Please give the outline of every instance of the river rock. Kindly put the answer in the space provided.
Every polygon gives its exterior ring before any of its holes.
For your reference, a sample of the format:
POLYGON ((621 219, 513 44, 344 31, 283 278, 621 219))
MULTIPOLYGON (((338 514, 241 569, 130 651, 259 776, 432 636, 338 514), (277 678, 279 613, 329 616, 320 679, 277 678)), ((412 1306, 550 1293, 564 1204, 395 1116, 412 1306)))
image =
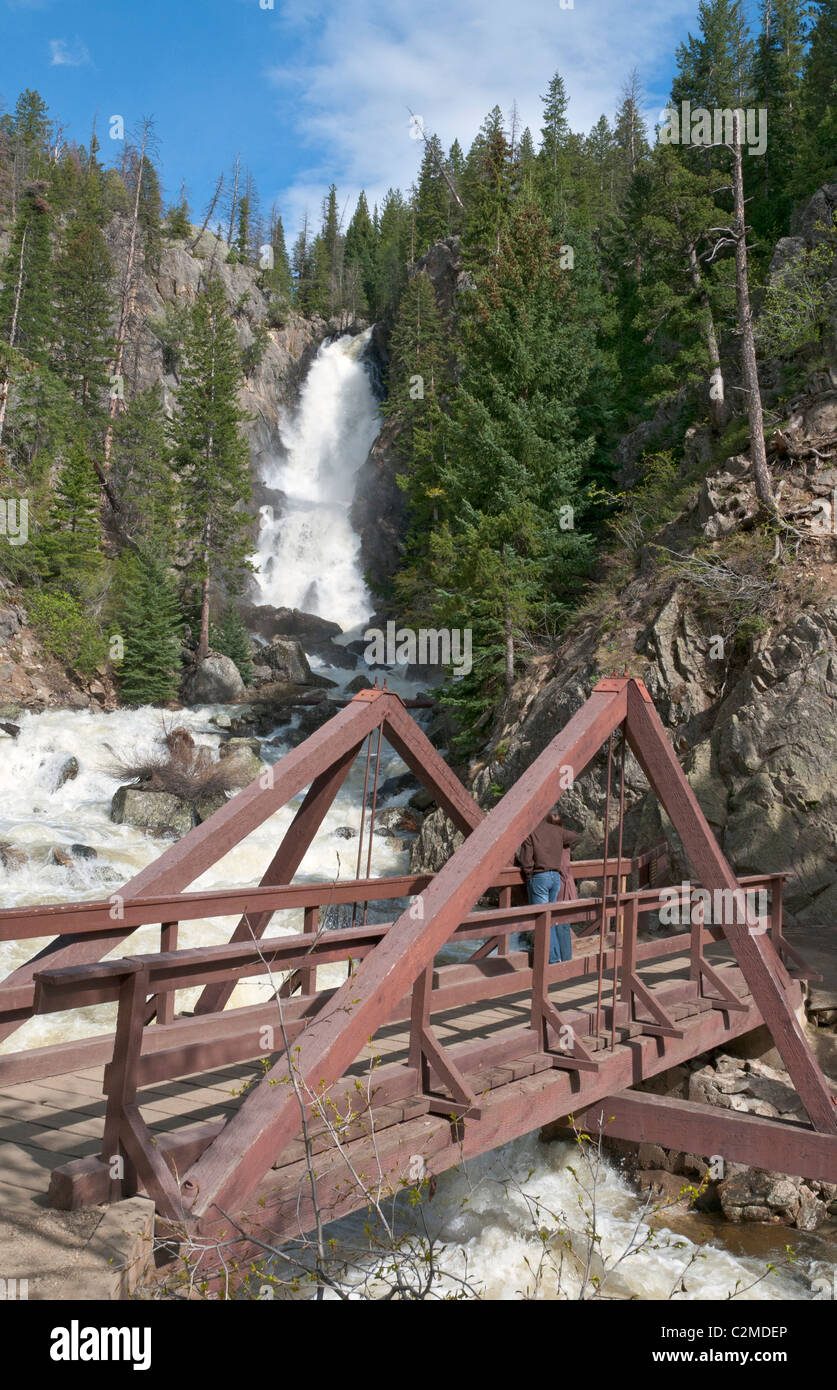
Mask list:
POLYGON ((231 716, 227 713, 222 711, 211 716, 209 722, 218 729, 225 730, 230 730, 232 723, 231 716))
POLYGON ((357 830, 349 826, 341 826, 336 829, 334 833, 340 838, 348 840, 348 839, 357 838, 358 834, 357 830))
POLYGON ((79 770, 79 764, 76 756, 69 756, 62 764, 58 770, 56 776, 55 788, 56 790, 63 786, 68 780, 74 780, 78 774, 79 770))
POLYGON ((289 637, 276 638, 270 645, 260 651, 260 663, 270 669, 272 680, 280 679, 301 685, 309 684, 312 679, 312 673, 302 645, 297 639, 289 637))
POLYGON ((128 787, 120 787, 114 795, 111 806, 111 820, 119 824, 128 824, 159 836, 172 836, 179 838, 193 828, 195 817, 192 807, 184 800, 170 793, 158 791, 146 791, 128 787))
POLYGON ((71 854, 61 847, 56 846, 52 848, 50 855, 50 863, 66 868, 73 868, 73 859, 71 854))
POLYGON ((207 820, 227 802, 226 792, 220 791, 215 793, 201 797, 194 804, 195 815, 198 822, 202 823, 207 820))
POLYGON ((243 620, 250 631, 259 635, 269 642, 280 636, 289 636, 303 639, 306 646, 311 642, 326 642, 343 632, 339 624, 301 610, 240 602, 239 609, 243 620))
POLYGON ((13 847, 7 844, 0 843, 0 862, 8 872, 16 872, 21 870, 28 862, 28 857, 24 851, 13 847))
POLYGON ((89 860, 96 859, 98 854, 95 848, 81 843, 74 843, 70 845, 70 852, 74 857, 89 860))
POLYGON ((368 677, 360 673, 346 684, 345 689, 347 694, 353 695, 361 691, 373 688, 373 683, 368 677))
POLYGON ((220 748, 220 757, 226 770, 229 770, 231 778, 236 786, 241 787, 248 785, 259 776, 263 768, 259 755, 260 749, 259 740, 241 738, 231 740, 220 748))
POLYGON ((187 677, 184 688, 184 697, 190 705, 229 702, 240 698, 245 692, 244 682, 234 662, 226 655, 212 653, 187 677))
POLYGON ((1 731, 13 738, 17 738, 20 734, 20 730, 19 726, 7 721, 0 720, 0 731, 1 731))

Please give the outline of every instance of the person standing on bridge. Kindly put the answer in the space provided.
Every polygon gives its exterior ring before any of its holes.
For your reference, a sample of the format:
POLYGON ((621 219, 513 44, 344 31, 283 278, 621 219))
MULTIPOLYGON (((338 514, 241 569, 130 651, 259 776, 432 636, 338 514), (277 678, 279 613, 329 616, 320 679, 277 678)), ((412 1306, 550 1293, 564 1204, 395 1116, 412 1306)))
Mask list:
MULTIPOLYGON (((516 857, 526 881, 529 904, 576 900, 577 894, 570 859, 570 851, 580 838, 579 834, 565 828, 556 806, 535 828, 519 847, 516 857)), ((570 960, 572 956, 572 935, 568 923, 553 922, 550 929, 549 963, 570 960)))

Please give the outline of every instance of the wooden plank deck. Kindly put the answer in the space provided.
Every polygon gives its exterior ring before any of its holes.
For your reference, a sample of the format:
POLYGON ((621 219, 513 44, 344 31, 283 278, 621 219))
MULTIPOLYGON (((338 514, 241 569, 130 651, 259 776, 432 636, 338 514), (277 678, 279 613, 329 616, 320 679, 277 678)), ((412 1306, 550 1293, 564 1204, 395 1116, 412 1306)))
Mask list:
MULTIPOLYGON (((0 1083, 0 1207, 33 1201, 44 1205, 52 1170, 71 1160, 100 1154, 106 1104, 103 1092, 103 1067, 91 1068, 20 1084, 0 1083)), ((193 1076, 144 1088, 138 1097, 142 1113, 154 1135, 169 1135, 193 1125, 226 1119, 237 1109, 248 1086, 261 1078, 262 1066, 254 1061, 234 1064, 193 1076)), ((440 1041, 445 1047, 484 1050, 490 1061, 490 1048, 530 1025, 531 994, 528 989, 479 1006, 467 1005, 433 1014, 433 1026, 440 1041)), ((377 1070, 408 1062, 409 1023, 402 1021, 383 1026, 346 1074, 346 1079, 376 1076, 377 1070)), ((590 977, 553 986, 549 996, 564 1012, 595 1002, 595 980, 590 977)), ((648 965, 645 977, 663 987, 688 980, 688 956, 678 954, 648 965)), ((526 1068, 517 1065, 517 1078, 509 1067, 477 1067, 476 1088, 519 1079, 526 1068)), ((299 1140, 279 1156, 276 1163, 293 1167, 299 1159, 299 1140)), ((577 954, 591 953, 597 944, 588 938, 577 941, 577 954)), ((718 961, 731 954, 723 945, 717 951, 718 961)), ((376 1127, 383 1129, 390 1116, 382 1113, 376 1127)), ((525 955, 512 958, 525 966, 525 955)))

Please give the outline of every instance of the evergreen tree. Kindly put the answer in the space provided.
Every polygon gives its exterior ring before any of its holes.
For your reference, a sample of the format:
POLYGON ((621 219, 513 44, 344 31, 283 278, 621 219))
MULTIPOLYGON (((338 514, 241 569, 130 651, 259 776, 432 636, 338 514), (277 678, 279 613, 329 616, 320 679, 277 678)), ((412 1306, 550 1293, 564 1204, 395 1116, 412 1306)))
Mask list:
POLYGON ((347 280, 351 279, 355 294, 355 307, 357 312, 374 303, 378 234, 370 216, 366 194, 362 189, 352 220, 346 233, 344 259, 347 280))
POLYGON ((390 315, 394 312, 407 279, 407 266, 409 250, 409 212, 400 191, 389 189, 383 201, 379 222, 379 242, 375 273, 375 280, 373 301, 375 318, 382 318, 390 315))
POLYGON ((189 239, 192 235, 191 214, 184 184, 181 190, 181 195, 179 203, 171 207, 168 211, 165 222, 165 230, 169 236, 181 239, 189 239))
POLYGON ((25 354, 29 359, 40 362, 45 361, 54 328, 51 279, 52 275, 51 212, 43 183, 28 186, 23 197, 19 213, 13 228, 9 248, 2 267, 2 288, 0 292, 0 337, 10 346, 25 354))
POLYGON ((292 279, 291 266, 286 247, 284 229, 281 216, 274 210, 271 221, 270 242, 272 253, 272 267, 265 276, 265 284, 271 295, 276 297, 283 305, 289 305, 292 295, 292 279))
POLYGON ((137 705, 166 703, 177 698, 181 676, 181 637, 183 621, 173 584, 159 557, 150 552, 141 551, 122 560, 119 584, 119 596, 115 617, 115 631, 122 639, 124 654, 118 669, 122 701, 129 705, 137 705))
POLYGON ((311 312, 313 307, 313 270, 311 248, 308 229, 308 219, 306 214, 303 225, 295 241, 292 256, 292 269, 294 292, 294 303, 300 313, 307 314, 311 312))
POLYGON ((464 155, 458 140, 454 140, 449 151, 445 167, 448 178, 445 188, 446 200, 446 217, 449 233, 453 235, 461 234, 464 224, 464 213, 461 200, 465 162, 464 155), (452 190, 456 192, 456 198, 452 190))
POLYGON ((431 282, 425 273, 419 272, 412 276, 402 296, 392 333, 389 392, 384 412, 399 426, 396 442, 397 455, 407 466, 397 479, 408 496, 410 526, 405 562, 421 564, 427 551, 430 528, 438 526, 444 511, 444 398, 449 375, 445 349, 445 331, 431 282))
POLYGON ((815 0, 814 9, 815 16, 804 72, 804 84, 801 98, 805 120, 804 158, 800 161, 796 190, 799 196, 807 196, 822 183, 837 178, 837 0, 815 0))
POLYGON ((484 264, 497 258, 501 239, 509 218, 512 189, 512 171, 511 152, 499 106, 495 106, 485 119, 468 154, 463 177, 464 199, 466 209, 465 248, 472 263, 484 264))
POLYGON ((542 99, 544 104, 541 148, 538 154, 538 205, 553 226, 565 225, 569 209, 569 147, 570 134, 567 116, 568 100, 563 79, 556 71, 550 82, 546 94, 542 99))
POLYGON ((77 437, 69 449, 55 482, 53 499, 45 525, 39 529, 36 544, 42 576, 48 584, 57 584, 75 595, 84 596, 87 591, 87 583, 101 568, 102 556, 99 546, 99 483, 83 438, 77 437))
POLYGON ((443 171, 444 163, 444 152, 440 141, 435 134, 426 137, 415 202, 415 238, 414 258, 417 259, 433 245, 449 234, 448 207, 450 195, 443 171))
POLYGON ((802 111, 802 83, 809 0, 761 0, 761 29, 756 45, 754 67, 754 103, 767 111, 767 145, 756 169, 753 181, 758 187, 756 202, 751 212, 753 223, 773 240, 786 229, 794 198, 794 187, 798 174, 800 148, 803 142, 802 111))
POLYGON ((209 649, 209 611, 211 579, 220 578, 233 589, 240 585, 249 565, 248 517, 239 509, 250 497, 249 448, 239 429, 245 417, 238 404, 237 393, 241 378, 241 363, 221 281, 213 276, 195 301, 186 343, 177 412, 171 425, 174 459, 180 478, 182 509, 181 535, 188 552, 189 578, 201 588, 201 626, 197 652, 199 661, 205 658, 209 649))
POLYGON ((108 366, 114 349, 110 331, 115 308, 111 287, 113 269, 105 238, 95 221, 77 218, 70 221, 62 233, 60 249, 54 268, 56 315, 56 340, 53 359, 55 369, 70 388, 76 401, 88 414, 100 410, 103 392, 109 381, 108 366))
POLYGON ((253 667, 250 637, 234 603, 229 603, 224 606, 217 625, 213 625, 210 630, 210 644, 213 650, 229 657, 234 662, 245 685, 253 684, 253 667))
POLYGON ((174 557, 177 545, 177 483, 172 469, 167 434, 167 420, 159 387, 153 386, 135 394, 115 426, 111 482, 119 501, 123 526, 128 534, 139 546, 166 558, 174 557))

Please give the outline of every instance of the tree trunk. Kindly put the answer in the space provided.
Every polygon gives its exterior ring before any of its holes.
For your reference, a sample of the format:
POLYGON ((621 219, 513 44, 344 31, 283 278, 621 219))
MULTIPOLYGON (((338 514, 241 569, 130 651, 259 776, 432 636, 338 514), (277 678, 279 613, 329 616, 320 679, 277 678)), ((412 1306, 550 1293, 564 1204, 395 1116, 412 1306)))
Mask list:
POLYGON ((746 392, 750 433, 752 466, 756 493, 762 508, 773 516, 778 513, 766 456, 762 408, 748 281, 745 211, 741 147, 740 113, 736 110, 733 115, 733 178, 736 284, 739 330, 741 338, 741 355, 742 373, 746 392))
POLYGON ((210 586, 209 561, 209 546, 207 545, 204 551, 205 574, 202 582, 201 616, 200 632, 196 658, 197 665, 206 660, 209 650, 209 608, 210 586))
POLYGON ((720 433, 726 422, 725 389, 718 342, 710 301, 701 276, 694 243, 689 241, 688 249, 691 281, 706 316, 705 337, 711 364, 711 371, 709 381, 709 409, 712 428, 716 433, 720 433))
MULTIPOLYGON (((112 364, 111 378, 118 378, 122 372, 128 321, 133 300, 134 274, 139 208, 148 131, 148 126, 144 123, 141 148, 137 174, 137 182, 127 260, 121 300, 115 352, 112 364)), ((119 396, 114 393, 113 380, 108 410, 109 419, 104 442, 104 470, 109 472, 114 432, 114 422, 119 409, 119 396)))
MULTIPOLYGON (((18 275, 9 341, 10 348, 14 347, 17 329, 20 302, 22 291, 22 285, 26 243, 28 232, 28 226, 24 228, 21 243, 18 275)), ((2 440, 6 413, 9 388, 9 367, 6 371, 0 392, 0 445, 2 440)))
POLYGON ((514 639, 511 621, 506 618, 505 627, 505 684, 506 694, 510 696, 514 683, 514 639))

